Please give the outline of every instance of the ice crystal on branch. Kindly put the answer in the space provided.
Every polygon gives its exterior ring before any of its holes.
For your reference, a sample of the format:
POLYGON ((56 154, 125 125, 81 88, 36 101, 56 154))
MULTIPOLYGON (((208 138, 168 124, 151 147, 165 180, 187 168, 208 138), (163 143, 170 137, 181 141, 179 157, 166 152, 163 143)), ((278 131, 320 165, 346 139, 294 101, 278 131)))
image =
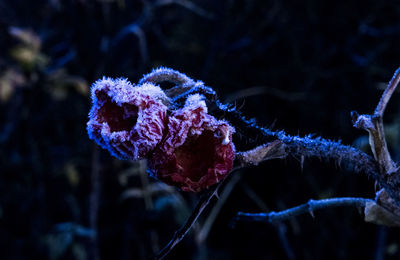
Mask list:
POLYGON ((120 159, 127 159, 134 160, 145 158, 149 152, 153 150, 160 141, 163 135, 166 121, 167 106, 163 103, 168 103, 168 99, 160 88, 149 83, 138 86, 134 86, 128 81, 124 79, 118 79, 104 78, 94 83, 91 89, 91 96, 93 104, 92 108, 89 114, 89 121, 87 124, 87 128, 90 138, 94 140, 102 147, 108 150, 111 154, 120 159))

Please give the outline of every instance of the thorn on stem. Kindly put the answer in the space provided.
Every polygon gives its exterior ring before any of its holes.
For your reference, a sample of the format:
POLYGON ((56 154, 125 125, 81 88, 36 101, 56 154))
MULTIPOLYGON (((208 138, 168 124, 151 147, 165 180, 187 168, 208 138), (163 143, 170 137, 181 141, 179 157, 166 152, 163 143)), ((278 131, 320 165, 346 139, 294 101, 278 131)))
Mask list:
POLYGON ((313 209, 314 200, 310 199, 307 204, 308 206, 308 210, 310 215, 314 218, 315 218, 314 212, 313 209))

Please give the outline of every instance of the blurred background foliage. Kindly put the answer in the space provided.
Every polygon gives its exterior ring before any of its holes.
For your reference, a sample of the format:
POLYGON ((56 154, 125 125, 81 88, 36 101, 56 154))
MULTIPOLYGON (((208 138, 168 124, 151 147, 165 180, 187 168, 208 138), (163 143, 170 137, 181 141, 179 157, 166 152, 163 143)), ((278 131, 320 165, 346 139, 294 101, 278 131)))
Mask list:
MULTIPOLYGON (((165 66, 176 69, 215 88, 222 100, 233 103, 248 116, 256 118, 259 124, 299 135, 311 133, 357 146, 369 153, 365 133, 352 128, 349 115, 351 110, 369 114, 376 105, 383 89, 400 63, 400 1, 309 1, 248 0, 244 1, 180 0, 1 0, 0 5, 0 241, 1 259, 146 259, 159 250, 188 216, 198 199, 198 194, 183 193, 147 177, 146 163, 118 161, 89 140, 85 129, 90 105, 89 94, 90 84, 102 76, 125 77, 134 82, 154 67, 165 66)), ((212 203, 187 237, 167 259, 400 259, 398 229, 388 229, 363 222, 359 211, 347 208, 327 210, 274 225, 255 223, 239 223, 234 227, 228 225, 237 211, 255 212, 284 209, 314 199, 342 196, 374 197, 374 183, 362 174, 352 174, 351 167, 315 159, 306 161, 302 171, 298 158, 281 161, 272 161, 233 173, 220 195, 220 200, 212 203)), ((394 159, 400 159, 399 126, 400 98, 395 94, 385 115, 390 146, 394 159)), ((245 138, 235 135, 238 143, 245 138)))

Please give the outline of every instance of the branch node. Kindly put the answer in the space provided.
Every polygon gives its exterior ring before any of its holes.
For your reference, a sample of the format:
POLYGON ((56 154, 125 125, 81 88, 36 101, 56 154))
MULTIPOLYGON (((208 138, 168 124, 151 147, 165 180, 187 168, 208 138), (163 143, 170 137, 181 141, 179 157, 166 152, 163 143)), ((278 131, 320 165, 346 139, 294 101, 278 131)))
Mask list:
POLYGON ((268 213, 267 216, 266 216, 269 223, 272 223, 274 218, 276 214, 276 212, 274 211, 272 211, 268 213))

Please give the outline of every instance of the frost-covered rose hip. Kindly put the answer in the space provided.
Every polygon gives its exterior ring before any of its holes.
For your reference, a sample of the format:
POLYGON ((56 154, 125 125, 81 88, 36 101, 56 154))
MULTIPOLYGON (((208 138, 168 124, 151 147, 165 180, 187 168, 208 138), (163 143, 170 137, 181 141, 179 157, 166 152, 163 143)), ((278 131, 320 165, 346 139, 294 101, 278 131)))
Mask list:
POLYGON ((136 160, 146 157, 162 139, 166 122, 166 116, 167 106, 164 104, 168 99, 160 88, 149 83, 138 86, 134 86, 128 81, 124 79, 118 79, 104 78, 92 84, 91 95, 93 105, 90 111, 87 126, 89 137, 94 140, 103 148, 109 150, 111 154, 120 159, 127 159, 136 160))
POLYGON ((232 168, 235 154, 235 148, 232 142, 232 134, 234 130, 226 121, 218 120, 207 113, 207 108, 202 96, 197 94, 189 96, 183 108, 172 112, 169 117, 166 135, 151 157, 149 163, 151 168, 159 179, 165 182, 178 187, 185 191, 197 192, 219 182, 226 177, 232 168))

